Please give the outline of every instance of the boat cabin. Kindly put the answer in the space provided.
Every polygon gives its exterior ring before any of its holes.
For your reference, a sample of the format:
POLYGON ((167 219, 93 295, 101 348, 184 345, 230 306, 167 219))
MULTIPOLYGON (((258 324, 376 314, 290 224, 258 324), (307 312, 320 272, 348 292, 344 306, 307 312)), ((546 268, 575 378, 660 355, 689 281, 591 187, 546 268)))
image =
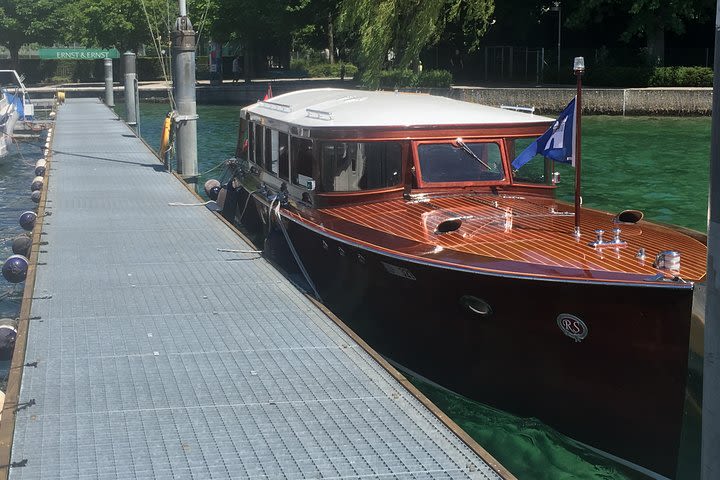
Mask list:
POLYGON ((242 110, 237 156, 246 159, 259 180, 273 190, 287 190, 291 198, 319 207, 350 203, 374 201, 452 189, 476 191, 532 191, 541 195, 552 195, 554 189, 551 161, 539 156, 518 170, 511 169, 512 160, 546 130, 552 119, 530 114, 422 94, 334 89, 317 89, 290 93, 257 103, 242 110))

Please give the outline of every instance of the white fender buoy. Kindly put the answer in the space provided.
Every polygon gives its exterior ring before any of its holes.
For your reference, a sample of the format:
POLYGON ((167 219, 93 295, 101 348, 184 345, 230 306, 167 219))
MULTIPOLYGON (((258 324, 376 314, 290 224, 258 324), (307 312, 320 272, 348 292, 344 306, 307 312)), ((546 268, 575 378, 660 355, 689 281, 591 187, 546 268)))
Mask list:
POLYGON ((221 187, 221 183, 215 179, 211 179, 206 181, 204 185, 204 189, 207 196, 212 200, 217 200, 221 187))
POLYGON ((47 161, 44 159, 40 159, 36 162, 35 167, 35 175, 38 176, 44 176, 44 175, 46 171, 47 161))
POLYGON ((44 178, 41 176, 36 176, 33 180, 31 186, 31 191, 41 190, 43 188, 44 178))

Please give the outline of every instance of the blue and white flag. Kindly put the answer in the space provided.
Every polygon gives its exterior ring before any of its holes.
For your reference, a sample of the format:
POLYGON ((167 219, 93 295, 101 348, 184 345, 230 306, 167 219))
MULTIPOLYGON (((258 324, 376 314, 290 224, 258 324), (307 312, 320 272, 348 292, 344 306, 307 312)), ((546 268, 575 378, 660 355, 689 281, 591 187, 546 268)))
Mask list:
POLYGON ((513 169, 518 169, 528 162, 534 157, 539 154, 558 162, 565 163, 569 163, 575 167, 575 142, 574 142, 576 127, 576 99, 574 98, 566 107, 554 123, 545 133, 532 143, 521 153, 513 160, 512 165, 513 169))

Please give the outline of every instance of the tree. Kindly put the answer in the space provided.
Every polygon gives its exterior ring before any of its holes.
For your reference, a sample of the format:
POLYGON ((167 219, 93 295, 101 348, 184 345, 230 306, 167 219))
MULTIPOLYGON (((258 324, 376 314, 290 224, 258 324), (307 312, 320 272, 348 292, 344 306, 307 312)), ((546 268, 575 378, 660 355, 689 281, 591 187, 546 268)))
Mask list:
POLYGON ((298 4, 289 6, 295 22, 292 34, 294 48, 309 48, 321 50, 327 49, 329 54, 328 59, 331 63, 335 63, 337 46, 341 43, 337 41, 336 26, 339 13, 339 2, 332 0, 303 0, 298 4))
POLYGON ((86 47, 117 48, 122 51, 127 50, 136 50, 143 44, 150 43, 159 36, 163 45, 169 45, 169 30, 174 24, 177 13, 176 7, 171 9, 165 0, 73 0, 63 9, 63 16, 68 20, 64 40, 69 43, 78 43, 86 47))
POLYGON ((401 68, 416 66, 422 49, 437 42, 448 23, 458 21, 462 26, 463 33, 470 39, 470 50, 477 48, 480 39, 489 26, 490 18, 494 10, 494 0, 343 0, 340 15, 340 26, 343 31, 356 34, 358 43, 356 47, 365 82, 372 86, 377 84, 379 73, 386 62, 401 68))
POLYGON ((292 36, 292 32, 296 29, 298 16, 297 9, 310 0, 299 0, 295 2, 291 0, 224 0, 211 0, 208 9, 207 21, 209 29, 213 38, 223 42, 236 41, 242 44, 245 62, 244 69, 245 79, 249 80, 254 66, 262 64, 262 60, 269 54, 280 56, 288 50, 292 36))
POLYGON ((602 22, 609 16, 619 16, 628 20, 622 38, 626 41, 635 36, 645 37, 649 59, 653 63, 664 64, 664 36, 667 31, 682 34, 685 30, 685 23, 689 20, 695 20, 703 18, 712 12, 715 2, 710 0, 685 0, 681 1, 667 0, 580 0, 571 11, 568 21, 568 26, 580 28, 585 24, 592 22, 602 22))
POLYGON ((40 42, 44 44, 51 44, 58 36, 61 18, 58 13, 63 3, 57 0, 0 0, 0 43, 9 49, 13 64, 17 66, 19 59, 19 51, 22 46, 29 43, 40 42))

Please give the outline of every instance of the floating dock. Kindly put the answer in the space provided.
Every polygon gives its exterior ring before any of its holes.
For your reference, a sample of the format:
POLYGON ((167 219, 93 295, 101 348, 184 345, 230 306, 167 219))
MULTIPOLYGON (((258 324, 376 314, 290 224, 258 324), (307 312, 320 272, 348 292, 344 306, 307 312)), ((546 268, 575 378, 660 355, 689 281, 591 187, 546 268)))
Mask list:
POLYGON ((127 478, 132 479, 315 478, 490 479, 515 478, 340 322, 291 284, 260 255, 219 250, 253 250, 225 221, 202 205, 177 177, 167 172, 157 158, 123 121, 97 100, 69 100, 59 108, 51 146, 50 172, 43 190, 15 352, 0 429, 0 477, 15 479, 127 478))

